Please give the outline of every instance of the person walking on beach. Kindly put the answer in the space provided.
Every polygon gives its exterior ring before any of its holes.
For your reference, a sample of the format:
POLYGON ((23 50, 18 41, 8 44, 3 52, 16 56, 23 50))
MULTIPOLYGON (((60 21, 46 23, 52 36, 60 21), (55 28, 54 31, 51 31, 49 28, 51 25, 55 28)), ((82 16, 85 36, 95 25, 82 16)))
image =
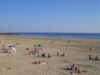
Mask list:
POLYGON ((34 46, 34 51, 37 52, 37 48, 35 43, 34 46))
POLYGON ((59 52, 57 52, 57 56, 59 56, 59 52))
POLYGON ((52 55, 48 54, 48 58, 51 58, 51 56, 52 55))
POLYGON ((90 52, 92 52, 92 48, 90 46, 90 52))

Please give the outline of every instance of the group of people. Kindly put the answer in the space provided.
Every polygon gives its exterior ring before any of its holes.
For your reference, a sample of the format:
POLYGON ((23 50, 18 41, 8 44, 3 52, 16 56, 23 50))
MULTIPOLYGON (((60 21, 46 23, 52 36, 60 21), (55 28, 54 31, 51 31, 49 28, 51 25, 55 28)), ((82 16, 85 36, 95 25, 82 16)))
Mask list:
POLYGON ((80 68, 76 65, 74 64, 71 65, 71 66, 66 69, 71 71, 71 73, 76 73, 80 74, 81 72, 80 68))
POLYGON ((90 46, 90 49, 89 60, 93 60, 98 61, 99 59, 97 55, 96 55, 94 59, 92 53, 92 48, 90 46))
POLYGON ((43 50, 39 47, 42 45, 37 45, 35 44, 33 48, 33 50, 28 48, 25 49, 29 50, 28 54, 30 55, 34 55, 40 52, 41 51, 43 50))
POLYGON ((72 64, 71 66, 66 69, 69 70, 70 70, 72 74, 76 73, 79 74, 83 72, 86 73, 88 71, 86 70, 81 70, 76 64, 72 64))
POLYGON ((60 54, 61 53, 57 52, 57 56, 63 56, 64 58, 65 54, 64 53, 60 55, 60 54))
POLYGON ((89 55, 89 60, 93 60, 98 61, 99 59, 97 55, 96 55, 94 59, 92 55, 89 55))
POLYGON ((51 55, 49 53, 47 54, 44 53, 40 55, 45 58, 48 57, 46 58, 51 58, 51 55))
POLYGON ((4 44, 1 46, 0 47, 0 52, 3 53, 7 53, 16 52, 16 50, 15 45, 11 45, 7 46, 4 44))

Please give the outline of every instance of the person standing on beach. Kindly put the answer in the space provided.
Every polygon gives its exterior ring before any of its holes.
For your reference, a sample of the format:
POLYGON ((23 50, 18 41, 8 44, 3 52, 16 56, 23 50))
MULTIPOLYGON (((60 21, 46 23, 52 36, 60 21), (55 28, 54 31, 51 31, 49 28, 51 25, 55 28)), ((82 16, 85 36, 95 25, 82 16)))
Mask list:
POLYGON ((35 43, 34 46, 34 51, 37 52, 37 48, 35 43))
POLYGON ((2 42, 2 40, 0 40, 0 45, 2 42))
POLYGON ((90 51, 91 53, 92 49, 90 46, 90 51))

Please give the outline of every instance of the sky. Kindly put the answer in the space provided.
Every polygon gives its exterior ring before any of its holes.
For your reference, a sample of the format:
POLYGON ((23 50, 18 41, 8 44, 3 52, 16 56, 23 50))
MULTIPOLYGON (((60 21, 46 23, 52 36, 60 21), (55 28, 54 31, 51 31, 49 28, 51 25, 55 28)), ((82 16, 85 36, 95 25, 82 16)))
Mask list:
POLYGON ((62 32, 66 33, 70 32, 87 33, 100 33, 100 0, 0 0, 0 32, 62 32))

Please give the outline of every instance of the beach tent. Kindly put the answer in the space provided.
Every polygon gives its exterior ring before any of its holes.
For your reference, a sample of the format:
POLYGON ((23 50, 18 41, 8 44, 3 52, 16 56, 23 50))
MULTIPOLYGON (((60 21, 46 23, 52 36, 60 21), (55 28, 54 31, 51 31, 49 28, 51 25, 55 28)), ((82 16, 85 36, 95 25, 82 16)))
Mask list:
POLYGON ((16 52, 16 48, 15 47, 11 47, 11 50, 15 52, 16 52))
POLYGON ((10 46, 12 45, 8 46, 9 48, 9 50, 16 52, 16 50, 15 46, 10 46))

